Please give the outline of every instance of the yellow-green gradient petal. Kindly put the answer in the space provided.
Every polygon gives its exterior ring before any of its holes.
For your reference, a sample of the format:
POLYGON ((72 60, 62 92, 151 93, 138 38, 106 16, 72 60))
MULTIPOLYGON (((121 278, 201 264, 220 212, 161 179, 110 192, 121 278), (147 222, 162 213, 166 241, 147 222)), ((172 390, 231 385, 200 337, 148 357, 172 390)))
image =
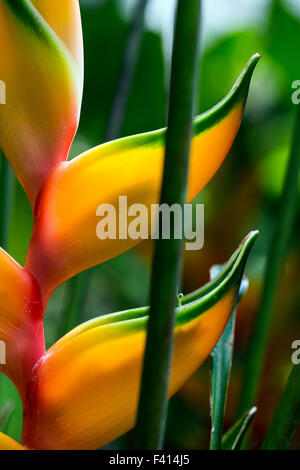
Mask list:
MULTIPOLYGON (((45 302, 56 286, 81 271, 112 258, 136 245, 140 240, 125 239, 99 240, 96 235, 96 224, 101 219, 96 217, 97 207, 101 204, 112 204, 116 209, 118 219, 119 196, 127 196, 129 205, 142 202, 150 210, 150 205, 158 202, 162 175, 165 129, 122 139, 94 148, 69 162, 61 164, 50 176, 42 191, 36 214, 34 229, 26 263, 26 268, 35 275, 40 285, 45 302)), ((192 200, 208 182, 223 162, 237 134, 246 100, 251 77, 259 56, 255 55, 249 62, 231 91, 223 101, 206 113, 196 118, 194 122, 194 135, 191 148, 188 193, 188 201, 192 200)))
POLYGON ((40 293, 38 288, 34 279, 3 250, 0 247, 0 338, 2 346, 1 352, 4 357, 4 361, 1 360, 0 371, 9 377, 15 384, 23 400, 30 371, 36 361, 45 351, 43 335, 42 315, 40 293), (35 337, 35 341, 31 340, 35 337))
MULTIPOLYGON (((67 159, 70 146, 77 128, 80 110, 82 90, 82 77, 73 57, 64 43, 38 12, 31 2, 23 0, 0 0, 0 77, 6 88, 6 104, 0 104, 0 146, 9 161, 26 192, 33 208, 39 191, 50 172, 58 163, 67 159)), ((62 3, 57 4, 57 14, 59 19, 62 3)))
POLYGON ((77 64, 80 74, 83 80, 83 50, 82 29, 80 12, 79 1, 75 0, 31 0, 32 3, 44 19, 68 48, 77 64))
MULTIPOLYGON (((24 416, 24 424, 23 443, 28 447, 38 449, 96 449, 108 443, 134 427, 135 421, 147 321, 147 308, 106 316, 92 321, 77 328, 53 346, 35 367, 28 401, 24 416)), ((223 273, 197 293, 194 301, 177 309, 176 319, 174 353, 172 363, 169 396, 172 396, 199 367, 207 357, 220 337, 235 305, 246 260, 256 236, 254 231, 244 241, 230 261, 223 273)))
POLYGON ((8 436, 2 433, 0 433, 0 450, 25 450, 25 448, 16 441, 14 440, 8 436))

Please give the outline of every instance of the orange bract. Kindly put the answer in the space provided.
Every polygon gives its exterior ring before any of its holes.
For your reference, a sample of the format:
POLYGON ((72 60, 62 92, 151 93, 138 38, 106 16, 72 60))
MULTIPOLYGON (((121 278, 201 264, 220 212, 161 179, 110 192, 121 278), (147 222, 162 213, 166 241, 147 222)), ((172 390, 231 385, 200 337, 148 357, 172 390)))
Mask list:
MULTIPOLYGON (((63 163, 53 171, 41 193, 35 219, 34 229, 25 267, 34 274, 39 283, 45 304, 55 288, 60 284, 77 273, 97 264, 104 262, 136 245, 141 240, 117 239, 99 240, 96 235, 97 218, 96 214, 97 208, 101 203, 112 204, 117 210, 119 195, 127 196, 128 204, 141 203, 148 208, 153 204, 158 203, 162 175, 165 129, 114 141, 95 148, 67 163, 63 163)), ((222 163, 232 145, 240 124, 252 73, 258 58, 254 56, 229 94, 220 104, 194 121, 194 136, 192 140, 188 190, 188 201, 192 200, 210 180, 222 163)))
MULTIPOLYGON (((138 395, 148 316, 148 309, 144 308, 100 317, 80 326, 68 334, 54 345, 39 362, 34 370, 33 383, 25 411, 23 442, 29 447, 40 449, 96 449, 106 444, 131 429, 135 423, 138 395)), ((169 396, 173 395, 198 368, 209 354, 221 335, 235 305, 246 260, 257 234, 252 232, 245 240, 218 277, 194 295, 194 300, 177 309, 176 318, 174 351, 172 363, 169 396)))
POLYGON ((67 159, 70 147, 78 125, 82 91, 82 69, 80 51, 82 47, 81 28, 78 19, 78 2, 71 2, 74 6, 66 15, 61 6, 57 9, 55 27, 59 31, 59 18, 68 18, 73 26, 64 38, 70 47, 70 51, 53 30, 45 18, 38 14, 31 2, 0 0, 0 40, 2 51, 0 63, 0 77, 6 84, 6 104, 0 107, 0 146, 12 166, 17 177, 27 193, 33 209, 39 191, 48 175, 59 162, 67 159), (76 63, 72 54, 76 55, 76 63))

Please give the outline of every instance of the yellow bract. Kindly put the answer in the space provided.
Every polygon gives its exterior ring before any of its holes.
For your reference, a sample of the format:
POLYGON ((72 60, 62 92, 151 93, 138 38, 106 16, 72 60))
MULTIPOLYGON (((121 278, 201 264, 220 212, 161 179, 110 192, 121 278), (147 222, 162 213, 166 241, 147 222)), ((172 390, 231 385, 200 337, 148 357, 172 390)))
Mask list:
MULTIPOLYGON (((62 36, 62 41, 30 2, 21 1, 0 0, 0 76, 6 87, 6 104, 0 105, 0 147, 11 164, 16 175, 26 191, 33 208, 39 191, 50 172, 60 162, 67 159, 70 146, 77 128, 81 103, 82 87, 82 65, 77 65, 72 55, 81 63, 80 52, 82 39, 78 19, 79 12, 75 0, 73 10, 68 12, 68 17, 73 19, 74 26, 63 34, 59 21, 64 15, 63 2, 57 2, 57 21, 53 25, 62 36)), ((34 2, 39 6, 40 2, 34 2)))
MULTIPOLYGON (((39 412, 34 423, 30 421, 29 428, 24 430, 24 438, 26 445, 43 449, 97 449, 123 434, 134 426, 135 421, 145 337, 145 327, 140 331, 130 331, 130 327, 115 324, 91 329, 62 344, 58 343, 49 350, 36 374, 37 389, 33 399, 39 412)), ((173 395, 198 368, 206 358, 220 337, 234 305, 236 290, 236 285, 219 303, 190 323, 176 328, 169 396, 173 395)))
POLYGON ((2 433, 0 433, 0 450, 25 450, 25 448, 16 441, 11 438, 8 436, 2 433))
MULTIPOLYGON (((96 449, 115 439, 133 427, 135 423, 148 317, 148 308, 137 309, 137 310, 121 312, 92 320, 76 328, 50 348, 35 367, 32 379, 33 386, 26 404, 23 437, 23 442, 28 448, 43 449, 96 449)), ((257 236, 255 231, 248 235, 227 264, 217 277, 201 289, 192 294, 192 300, 177 309, 169 396, 172 396, 199 367, 207 357, 220 337, 236 303, 245 264, 252 246, 257 236)))
MULTIPOLYGON (((109 259, 131 248, 140 241, 131 238, 99 240, 96 235, 97 219, 96 215, 97 207, 101 204, 110 204, 114 206, 118 217, 118 208, 119 196, 126 196, 128 205, 141 203, 149 209, 151 205, 159 202, 159 197, 163 165, 165 130, 157 131, 130 137, 99 146, 70 161, 60 164, 50 176, 42 191, 37 209, 33 234, 26 262, 27 269, 33 273, 38 280, 45 304, 54 289, 61 283, 79 272, 109 259)), ((231 91, 220 104, 194 121, 194 134, 191 146, 188 192, 188 201, 192 200, 210 180, 222 163, 232 145, 240 124, 251 78, 258 56, 254 56, 231 91)))
POLYGON ((82 30, 79 4, 78 0, 31 0, 32 3, 36 8, 44 19, 68 48, 77 64, 79 72, 83 80, 83 53, 82 30))

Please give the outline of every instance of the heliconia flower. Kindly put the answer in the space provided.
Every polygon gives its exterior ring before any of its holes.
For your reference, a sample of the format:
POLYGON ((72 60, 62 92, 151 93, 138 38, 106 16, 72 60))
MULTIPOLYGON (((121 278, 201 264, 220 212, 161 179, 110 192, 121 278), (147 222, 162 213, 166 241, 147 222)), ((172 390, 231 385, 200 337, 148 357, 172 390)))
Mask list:
POLYGON ((26 191, 33 208, 38 194, 46 178, 58 163, 67 159, 70 147, 77 128, 81 103, 83 80, 83 50, 80 14, 78 0, 66 0, 62 1, 50 0, 0 0, 0 41, 1 47, 0 76, 6 87, 6 104, 0 106, 0 146, 12 166, 17 177, 26 191))
MULTIPOLYGON (((131 429, 135 423, 143 354, 148 317, 148 308, 141 308, 96 318, 74 329, 55 344, 38 360, 28 378, 26 396, 23 401, 24 413, 22 445, 29 449, 96 449, 106 444, 131 429)), ((175 339, 170 381, 169 396, 172 396, 199 367, 210 353, 221 335, 236 303, 246 261, 258 233, 252 231, 245 239, 216 278, 200 289, 185 297, 176 312, 175 339)), ((0 434, 0 448, 20 448, 19 444, 0 434)))
MULTIPOLYGON (((0 449, 97 449, 134 427, 148 318, 148 307, 100 317, 77 327, 45 352, 43 317, 49 296, 58 285, 81 271, 112 258, 135 245, 139 240, 130 239, 100 240, 96 237, 97 208, 101 204, 110 204, 118 208, 119 196, 126 196, 128 205, 139 203, 148 208, 159 201, 164 155, 165 129, 119 140, 97 147, 71 161, 66 161, 78 122, 82 94, 83 72, 82 35, 78 0, 0 0, 0 41, 1 47, 0 76, 6 85, 7 96, 6 105, 0 107, 0 145, 28 196, 34 213, 34 227, 25 267, 19 265, 0 248, 0 340, 5 346, 5 361, 1 359, 0 370, 14 382, 20 395, 24 411, 22 445, 0 432, 0 449)), ((169 396, 173 395, 207 358, 222 333, 236 303, 247 257, 256 237, 255 231, 246 238, 218 276, 203 288, 185 297, 176 312, 175 339, 169 396)), ((249 62, 231 91, 218 105, 195 119, 190 159, 188 201, 192 200, 208 182, 223 162, 236 136, 242 117, 252 74, 259 57, 255 55, 249 62)))
MULTIPOLYGON (((158 202, 162 175, 164 149, 165 129, 121 139, 97 147, 68 162, 64 162, 57 166, 48 178, 41 192, 36 210, 33 234, 26 262, 26 269, 34 274, 40 286, 45 303, 56 286, 79 272, 109 259, 132 247, 140 241, 129 238, 113 240, 109 239, 100 241, 96 236, 96 209, 102 203, 111 204, 118 210, 118 199, 121 194, 127 196, 129 205, 142 202, 147 208, 158 202)), ((257 54, 250 60, 229 94, 217 105, 209 111, 196 118, 194 122, 194 132, 191 148, 188 193, 188 201, 192 200, 208 182, 223 162, 236 136, 241 120, 253 71, 260 56, 257 54)))

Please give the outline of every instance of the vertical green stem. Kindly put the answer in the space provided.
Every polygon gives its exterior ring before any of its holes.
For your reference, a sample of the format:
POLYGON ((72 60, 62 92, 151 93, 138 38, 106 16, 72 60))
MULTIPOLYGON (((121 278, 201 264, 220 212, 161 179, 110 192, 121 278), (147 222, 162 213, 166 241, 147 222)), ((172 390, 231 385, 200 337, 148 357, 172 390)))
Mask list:
POLYGON ((0 246, 7 251, 8 247, 8 242, 9 232, 11 220, 13 200, 14 188, 14 176, 10 165, 1 151, 0 152, 1 167, 0 182, 0 246))
POLYGON ((255 323, 249 348, 239 410, 239 414, 250 408, 254 405, 262 372, 266 350, 269 331, 271 325, 272 315, 281 268, 283 263, 294 222, 298 199, 298 183, 300 164, 300 107, 298 107, 294 132, 290 155, 278 213, 276 225, 267 262, 262 292, 262 296, 260 306, 255 323))
MULTIPOLYGON (((137 422, 135 434, 135 449, 161 449, 163 445, 167 411, 167 401, 170 366, 173 342, 174 314, 176 303, 176 297, 181 269, 183 240, 175 239, 173 226, 170 239, 159 238, 155 245, 152 273, 150 296, 150 311, 137 422)), ((195 95, 196 74, 198 58, 198 42, 200 30, 201 0, 178 0, 177 4, 172 61, 168 125, 161 197, 161 204, 167 204, 170 208, 174 203, 185 204, 186 198, 189 154, 192 131, 192 120, 195 95)))
POLYGON ((300 423, 300 365, 294 365, 279 403, 277 407, 261 448, 268 450, 285 450, 289 448, 300 423))

